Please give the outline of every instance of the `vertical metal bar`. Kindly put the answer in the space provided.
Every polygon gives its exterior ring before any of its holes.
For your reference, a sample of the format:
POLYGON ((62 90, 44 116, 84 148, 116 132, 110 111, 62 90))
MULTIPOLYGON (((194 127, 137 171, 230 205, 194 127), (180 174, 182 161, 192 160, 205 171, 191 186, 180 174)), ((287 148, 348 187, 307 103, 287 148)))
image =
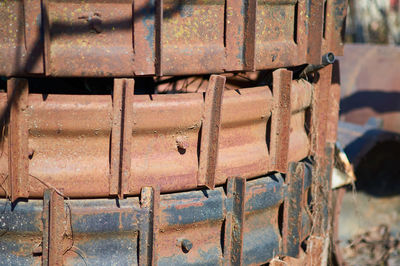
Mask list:
POLYGON ((113 117, 111 139, 111 147, 110 178, 110 195, 118 195, 121 199, 127 193, 129 192, 129 185, 128 183, 130 175, 131 159, 130 155, 131 153, 131 143, 132 131, 133 101, 134 79, 114 79, 113 102, 113 117))
POLYGON ((326 37, 328 44, 328 52, 332 52, 336 55, 343 55, 344 35, 344 30, 347 13, 347 1, 335 0, 327 0, 327 12, 326 10, 327 17, 325 18, 326 22, 325 21, 326 27, 326 37))
POLYGON ((282 231, 283 247, 283 254, 287 256, 296 257, 299 255, 300 244, 302 238, 301 234, 302 226, 301 224, 302 220, 302 215, 304 188, 304 183, 305 167, 304 163, 298 162, 291 162, 289 165, 289 170, 285 180, 288 186, 288 192, 285 198, 284 204, 283 223, 282 231))
POLYGON ((270 160, 271 170, 286 173, 288 165, 289 136, 290 134, 291 106, 291 102, 290 98, 291 92, 292 72, 284 69, 279 69, 273 72, 273 106, 271 118, 270 148, 270 160))
POLYGON ((330 143, 328 142, 325 147, 325 155, 324 157, 325 161, 325 165, 324 174, 320 178, 320 182, 322 190, 321 191, 322 193, 320 198, 322 202, 323 208, 322 227, 324 234, 328 233, 329 228, 328 227, 331 215, 331 200, 332 194, 331 183, 333 167, 334 155, 335 147, 335 143, 330 143))
POLYGON ((45 75, 49 75, 51 73, 50 64, 51 56, 50 51, 51 53, 50 45, 51 47, 50 30, 50 21, 49 16, 48 1, 50 0, 41 0, 42 6, 42 29, 44 38, 44 69, 45 75))
POLYGON ((157 76, 162 76, 162 32, 163 12, 163 0, 156 0, 156 7, 155 28, 155 50, 156 48, 155 55, 155 71, 157 76))
POLYGON ((339 117, 340 95, 340 70, 339 61, 335 61, 333 64, 332 75, 332 80, 329 89, 329 107, 327 121, 327 134, 326 138, 328 142, 336 143, 337 134, 337 129, 339 117))
POLYGON ((245 39, 244 37, 245 42, 244 46, 245 60, 245 70, 251 71, 255 71, 255 46, 256 39, 255 41, 256 29, 256 18, 257 0, 246 0, 245 27, 245 39))
MULTIPOLYGON (((161 31, 153 32, 157 29, 156 22, 156 13, 160 11, 157 10, 157 0, 135 0, 134 3, 133 14, 139 16, 139 18, 133 17, 134 50, 135 56, 134 67, 136 75, 155 75, 157 66, 156 57, 157 44, 156 42, 157 34, 161 34, 161 31)), ((160 23, 158 27, 162 27, 160 23)), ((163 8, 160 4, 159 7, 163 8)))
POLYGON ((329 89, 331 85, 332 77, 332 65, 329 65, 319 71, 319 79, 317 83, 314 88, 311 110, 311 126, 310 130, 311 138, 311 151, 314 156, 319 157, 324 157, 324 152, 325 147, 327 132, 327 126, 328 114, 329 106, 331 106, 331 99, 329 93, 329 89))
POLYGON ((25 79, 12 78, 7 81, 7 89, 8 101, 10 105, 9 138, 9 174, 10 182, 11 200, 14 201, 19 198, 29 198, 29 172, 28 149, 28 131, 27 120, 25 112, 28 104, 28 81, 25 79))
POLYGON ((46 190, 45 192, 44 190, 43 201, 42 221, 43 225, 42 244, 42 265, 44 266, 49 265, 49 234, 50 234, 49 230, 49 226, 50 216, 49 217, 50 209, 49 211, 50 203, 51 190, 46 190))
POLYGON ((323 22, 324 12, 324 1, 317 1, 307 0, 307 7, 306 11, 308 20, 308 45, 307 52, 308 50, 307 61, 310 64, 321 64, 321 56, 323 28, 324 24, 323 22))
POLYGON ((198 176, 198 185, 205 185, 212 190, 215 186, 215 176, 218 153, 218 146, 219 132, 221 124, 221 111, 223 91, 224 91, 226 78, 224 76, 212 75, 211 77, 206 91, 204 108, 202 120, 202 126, 201 137, 200 152, 198 176))
POLYGON ((225 264, 230 265, 243 265, 243 232, 245 200, 246 184, 246 180, 243 178, 234 177, 236 178, 229 178, 227 185, 227 201, 226 205, 227 213, 225 224, 224 252, 225 264))
POLYGON ((41 0, 23 0, 24 6, 25 28, 25 45, 26 49, 27 59, 25 67, 25 71, 28 73, 42 74, 44 72, 43 59, 43 42, 41 36, 41 23, 37 19, 41 14, 41 0))
POLYGON ((225 35, 226 63, 225 69, 228 71, 242 70, 245 62, 244 49, 244 35, 242 31, 244 27, 245 19, 242 15, 241 12, 245 7, 246 0, 236 1, 238 0, 226 0, 225 17, 225 35))
POLYGON ((157 241, 156 243, 159 227, 159 214, 160 192, 159 188, 143 187, 141 193, 141 204, 143 212, 140 219, 139 246, 139 265, 157 265, 157 241))
POLYGON ((64 198, 60 195, 53 189, 49 189, 44 192, 44 201, 43 212, 42 216, 43 224, 43 252, 42 259, 43 265, 63 265, 63 257, 64 249, 63 244, 66 221, 65 220, 64 198))

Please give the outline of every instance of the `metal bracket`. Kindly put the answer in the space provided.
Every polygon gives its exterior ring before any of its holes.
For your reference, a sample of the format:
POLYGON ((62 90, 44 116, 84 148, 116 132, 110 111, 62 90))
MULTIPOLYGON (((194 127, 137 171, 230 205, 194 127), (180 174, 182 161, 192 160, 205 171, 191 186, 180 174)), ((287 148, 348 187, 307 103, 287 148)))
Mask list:
POLYGON ((25 112, 28 104, 28 81, 25 79, 13 78, 8 80, 7 85, 8 104, 10 108, 9 133, 8 131, 9 141, 8 139, 9 147, 9 180, 11 195, 11 200, 14 201, 19 198, 28 198, 30 185, 29 180, 28 142, 28 129, 27 120, 25 112))
POLYGON ((291 162, 289 165, 289 170, 286 176, 286 183, 288 188, 284 203, 282 235, 283 245, 283 254, 287 256, 296 257, 299 255, 300 245, 302 238, 301 234, 302 228, 302 215, 304 191, 304 186, 305 164, 301 162, 291 162))
POLYGON ((234 177, 236 178, 229 178, 227 185, 227 202, 226 206, 227 214, 225 224, 224 254, 224 257, 228 265, 242 265, 243 261, 243 230, 245 207, 246 180, 243 178, 234 177))
POLYGON ((131 161, 131 147, 132 129, 133 125, 132 121, 133 117, 133 103, 134 79, 114 79, 113 102, 113 117, 111 139, 110 186, 110 195, 118 195, 120 199, 129 192, 129 185, 128 183, 130 175, 131 161))
POLYGON ((221 125, 221 116, 223 92, 224 91, 226 78, 224 76, 212 75, 209 82, 205 96, 205 101, 202 122, 200 152, 198 176, 198 186, 204 185, 213 190, 215 186, 215 177, 218 153, 218 146, 219 132, 221 125))
POLYGON ((159 188, 143 187, 141 193, 141 206, 143 212, 140 219, 139 246, 139 265, 157 265, 157 248, 156 241, 159 229, 159 212, 160 196, 160 192, 159 188))
POLYGON ((69 223, 70 219, 68 219, 65 211, 64 200, 63 196, 59 195, 57 190, 49 189, 44 192, 42 219, 43 225, 42 256, 42 261, 43 265, 63 265, 63 255, 67 249, 71 247, 72 243, 72 233, 71 226, 69 223))
POLYGON ((289 142, 291 113, 291 100, 290 98, 291 94, 292 72, 285 69, 279 69, 273 72, 273 105, 271 119, 270 149, 270 161, 271 171, 275 171, 283 173, 287 173, 288 164, 289 142))

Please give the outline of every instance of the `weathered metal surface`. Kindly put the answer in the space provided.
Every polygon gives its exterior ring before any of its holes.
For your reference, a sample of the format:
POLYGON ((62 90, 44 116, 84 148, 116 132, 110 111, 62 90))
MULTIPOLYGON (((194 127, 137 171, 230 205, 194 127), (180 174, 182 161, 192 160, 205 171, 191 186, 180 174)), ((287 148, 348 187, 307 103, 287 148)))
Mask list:
POLYGON ((131 137, 133 117, 132 99, 133 97, 134 83, 133 79, 114 79, 113 100, 113 113, 111 134, 110 163, 110 195, 117 195, 121 198, 129 192, 127 183, 129 182, 131 163, 131 137))
POLYGON ((9 106, 9 126, 8 159, 8 169, 9 185, 11 193, 11 200, 13 201, 20 197, 29 197, 29 186, 30 188, 28 173, 29 175, 28 150, 28 131, 26 111, 28 106, 28 81, 25 79, 9 79, 7 85, 8 89, 7 94, 7 104, 9 106))
POLYGON ((271 157, 270 161, 272 169, 281 172, 286 173, 288 165, 287 159, 289 148, 289 140, 291 117, 291 88, 292 72, 282 69, 280 69, 273 72, 273 105, 271 117, 271 128, 270 143, 271 157))
MULTIPOLYGON (((282 253, 280 247, 281 236, 279 228, 278 211, 280 206, 286 198, 287 188, 280 173, 245 182, 243 179, 231 179, 230 184, 237 186, 226 193, 221 186, 212 190, 194 191, 160 195, 153 189, 145 187, 142 191, 141 200, 137 197, 128 197, 124 200, 108 199, 74 200, 60 201, 59 210, 69 209, 73 244, 63 255, 64 264, 83 264, 114 263, 127 265, 156 263, 156 258, 158 265, 212 264, 217 265, 228 264, 235 252, 236 246, 232 246, 232 253, 227 253, 225 240, 231 240, 230 244, 239 244, 243 249, 243 265, 266 263, 274 257, 282 253), (237 242, 237 236, 234 231, 231 239, 224 234, 231 218, 243 225, 243 243, 237 242)), ((31 200, 27 202, 20 202, 12 208, 9 200, 3 199, 0 203, 3 211, 0 215, 1 244, 0 253, 0 261, 6 263, 12 261, 14 265, 39 263, 41 259, 40 253, 33 256, 32 252, 42 242, 42 234, 46 234, 46 230, 42 229, 41 220, 42 213, 49 212, 43 207, 43 200, 31 200)), ((306 170, 305 182, 310 186, 311 172, 306 170)), ((299 228, 303 236, 309 235, 309 229, 303 232, 301 228, 310 228, 311 225, 299 228)), ((56 226, 64 229, 62 222, 56 226)), ((56 192, 52 191, 54 197, 59 197, 56 192)), ((53 201, 50 198, 50 209, 53 201)))
POLYGON ((370 117, 382 118, 383 122, 383 128, 390 131, 399 132, 400 126, 400 110, 399 101, 400 97, 399 90, 400 77, 398 74, 400 66, 400 48, 395 46, 356 44, 346 44, 345 49, 344 56, 340 58, 341 66, 341 86, 342 86, 340 115, 341 120, 362 125, 366 123, 370 117))
POLYGON ((286 198, 283 212, 284 222, 282 231, 283 239, 283 251, 285 255, 292 257, 298 257, 300 250, 300 246, 302 239, 301 232, 300 228, 302 224, 302 213, 304 201, 304 183, 305 167, 304 163, 290 163, 288 173, 285 180, 288 185, 288 189, 287 198, 286 198))
POLYGON ((199 161, 198 181, 198 185, 205 185, 212 190, 215 186, 215 177, 219 146, 219 133, 221 125, 221 114, 223 94, 225 87, 226 78, 222 76, 212 75, 205 94, 205 100, 203 113, 202 117, 201 138, 199 161))
POLYGON ((227 216, 225 220, 224 243, 224 255, 225 261, 227 265, 239 265, 243 264, 243 226, 245 221, 244 219, 246 191, 246 180, 242 178, 229 178, 227 184, 227 204, 226 208, 227 212, 227 216))
POLYGON ((144 212, 141 218, 140 222, 139 245, 139 265, 157 265, 157 237, 159 228, 160 202, 160 192, 158 188, 156 189, 148 187, 142 188, 141 197, 141 207, 144 212))
MULTIPOLYGON (((110 193, 110 138, 113 127, 113 111, 111 95, 49 95, 44 99, 40 94, 29 94, 26 113, 29 132, 29 149, 32 155, 24 157, 29 163, 29 183, 30 197, 42 197, 44 189, 49 185, 58 188, 63 188, 66 196, 73 197, 108 197, 110 193)), ((124 191, 124 195, 139 195, 141 187, 159 185, 161 192, 179 191, 197 188, 198 157, 199 142, 199 133, 204 107, 203 93, 193 93, 174 95, 133 95, 133 120, 130 151, 126 151, 131 163, 129 180, 124 191)), ((269 87, 259 87, 225 91, 222 103, 218 156, 215 172, 215 184, 224 184, 228 177, 237 176, 248 178, 262 175, 274 170, 270 168, 269 135, 274 135, 267 126, 271 111, 273 99, 269 87)), ((313 85, 305 81, 292 81, 291 105, 292 111, 289 139, 284 140, 289 142, 287 161, 298 161, 308 156, 310 152, 310 137, 307 133, 306 113, 311 103, 313 85)), ((8 177, 8 155, 5 151, 0 158, 0 171, 4 177, 8 177)), ((1 104, 6 105, 6 94, 0 94, 1 104)), ((10 192, 1 190, 0 194, 4 196, 10 192)), ((6 136, 5 146, 10 142, 6 136)))
POLYGON ((336 55, 343 55, 344 40, 346 20, 347 14, 347 1, 343 0, 326 0, 324 6, 324 20, 323 24, 322 53, 323 54, 330 52, 334 53, 336 55))
POLYGON ((49 189, 44 192, 43 207, 42 217, 43 225, 42 252, 42 261, 43 265, 63 265, 63 255, 70 247, 68 244, 72 245, 72 239, 66 243, 67 237, 72 238, 71 228, 68 228, 69 222, 66 214, 63 196, 59 194, 60 192, 53 189, 49 189))
POLYGON ((103 1, 92 1, 19 0, 0 2, 0 25, 2 40, 0 44, 0 61, 9 63, 0 65, 0 75, 7 76, 38 74, 53 76, 129 77, 147 75, 176 75, 210 73, 221 73, 227 71, 259 70, 302 65, 308 63, 319 63, 321 56, 322 38, 324 31, 328 49, 340 55, 341 40, 339 36, 344 24, 346 1, 336 0, 328 0, 326 15, 324 19, 324 1, 290 0, 259 1, 255 0, 227 1, 218 0, 206 1, 139 0, 134 2, 125 0, 114 3, 103 1))

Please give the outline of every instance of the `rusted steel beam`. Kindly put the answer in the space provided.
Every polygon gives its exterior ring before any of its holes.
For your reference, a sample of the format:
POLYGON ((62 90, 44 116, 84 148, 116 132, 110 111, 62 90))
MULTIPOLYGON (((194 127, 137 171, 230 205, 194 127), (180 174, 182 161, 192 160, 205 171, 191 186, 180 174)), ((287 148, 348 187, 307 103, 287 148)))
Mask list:
POLYGON ((314 89, 312 105, 311 112, 311 126, 310 130, 311 138, 311 150, 314 155, 321 158, 324 156, 324 152, 327 133, 327 126, 329 106, 331 106, 330 90, 332 78, 332 65, 329 65, 319 71, 319 79, 314 89))
POLYGON ((132 135, 133 113, 132 104, 133 106, 133 101, 134 79, 114 79, 113 100, 113 117, 111 137, 111 141, 110 184, 110 195, 117 195, 121 198, 130 191, 128 181, 130 177, 131 165, 131 141, 132 135))
POLYGON ((42 74, 44 73, 43 54, 43 41, 41 37, 41 22, 36 18, 39 18, 42 12, 41 0, 23 0, 24 10, 24 23, 25 21, 24 29, 25 45, 27 57, 25 64, 25 69, 24 69, 27 73, 42 74))
POLYGON ((64 201, 63 196, 59 195, 59 192, 53 189, 49 189, 44 192, 42 219, 43 223, 42 258, 43 265, 63 265, 63 257, 65 249, 64 246, 64 242, 66 234, 66 228, 67 224, 65 212, 64 201))
POLYGON ((50 32, 51 30, 49 14, 49 1, 51 0, 42 0, 41 5, 41 20, 43 35, 43 62, 44 74, 49 76, 52 71, 51 70, 51 39, 50 32))
POLYGON ((329 96, 330 102, 328 110, 327 121, 327 134, 326 138, 328 142, 335 143, 337 138, 338 125, 339 117, 340 95, 341 91, 340 80, 340 66, 339 61, 335 61, 332 68, 332 75, 331 84, 329 90, 329 96))
POLYGON ((285 181, 288 186, 287 193, 284 204, 283 222, 282 231, 283 254, 287 256, 295 257, 299 256, 300 246, 302 239, 301 231, 302 225, 302 216, 304 192, 304 185, 305 167, 304 163, 298 162, 290 162, 288 173, 285 181))
POLYGON ((161 76, 163 75, 162 66, 162 33, 163 13, 163 0, 155 0, 156 4, 155 31, 155 44, 156 42, 155 49, 155 71, 157 76, 161 76))
POLYGON ((10 106, 9 130, 8 134, 9 138, 8 142, 9 146, 8 148, 9 152, 8 163, 9 170, 8 172, 11 195, 11 200, 14 201, 19 198, 28 198, 30 189, 29 176, 28 145, 28 127, 26 111, 28 107, 28 81, 24 79, 13 78, 8 80, 7 85, 7 90, 8 100, 7 102, 10 106))
POLYGON ((322 0, 320 1, 308 1, 307 13, 308 23, 308 31, 307 38, 308 36, 307 59, 307 63, 317 65, 321 63, 321 59, 322 53, 321 54, 322 44, 324 21, 324 4, 327 0, 322 0))
POLYGON ((247 0, 245 4, 246 9, 245 10, 245 17, 244 34, 245 38, 244 49, 244 68, 248 71, 255 71, 255 61, 256 39, 256 24, 257 4, 257 0, 247 0))
POLYGON ((292 72, 284 69, 280 69, 273 72, 273 89, 272 87, 274 101, 271 118, 270 148, 271 159, 270 164, 271 170, 286 173, 288 165, 289 139, 290 132, 291 110, 291 100, 290 98, 291 94, 292 72))
POLYGON ((212 75, 205 95, 204 109, 202 119, 201 139, 198 176, 198 185, 205 185, 212 190, 215 186, 215 176, 218 153, 218 145, 219 133, 221 125, 221 115, 222 97, 225 86, 226 78, 222 76, 212 75))
POLYGON ((140 219, 139 246, 139 265, 157 265, 157 237, 159 229, 160 203, 160 192, 158 188, 144 187, 141 193, 141 202, 142 214, 140 219))
POLYGON ((347 1, 337 0, 326 0, 325 9, 325 19, 324 26, 325 26, 322 46, 323 54, 330 52, 334 53, 336 55, 343 55, 344 39, 346 21, 347 11, 347 1))
POLYGON ((245 179, 236 177, 237 178, 229 178, 227 185, 227 204, 226 208, 227 214, 225 222, 224 245, 224 257, 226 265, 243 265, 243 229, 244 223, 245 203, 246 181, 245 179))

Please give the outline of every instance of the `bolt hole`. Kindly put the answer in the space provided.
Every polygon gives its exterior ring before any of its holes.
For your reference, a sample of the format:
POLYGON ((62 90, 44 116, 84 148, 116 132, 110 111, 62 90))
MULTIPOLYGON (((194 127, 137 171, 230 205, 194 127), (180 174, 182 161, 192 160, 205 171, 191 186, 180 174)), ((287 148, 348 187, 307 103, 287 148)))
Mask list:
POLYGON ((184 239, 181 242, 181 247, 183 252, 186 253, 187 253, 192 249, 193 245, 190 240, 184 239))
POLYGON ((28 155, 29 160, 32 160, 34 154, 34 150, 31 150, 28 155))
POLYGON ((182 155, 186 153, 186 149, 181 147, 177 147, 179 153, 182 155))

